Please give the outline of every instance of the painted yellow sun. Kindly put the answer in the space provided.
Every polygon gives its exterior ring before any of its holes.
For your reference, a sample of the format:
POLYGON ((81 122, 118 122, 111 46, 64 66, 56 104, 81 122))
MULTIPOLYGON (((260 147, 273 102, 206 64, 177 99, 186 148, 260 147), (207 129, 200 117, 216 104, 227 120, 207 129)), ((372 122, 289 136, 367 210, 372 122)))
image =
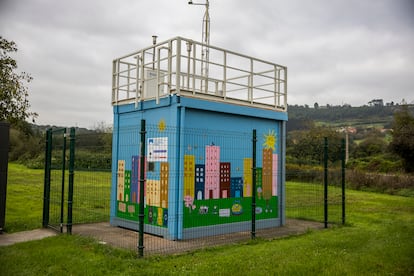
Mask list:
POLYGON ((159 131, 164 131, 166 127, 166 123, 164 119, 161 119, 158 124, 158 127, 159 131))
POLYGON ((275 150, 276 140, 276 135, 274 130, 268 130, 270 131, 266 134, 264 134, 264 140, 263 147, 267 149, 272 149, 273 151, 275 150))

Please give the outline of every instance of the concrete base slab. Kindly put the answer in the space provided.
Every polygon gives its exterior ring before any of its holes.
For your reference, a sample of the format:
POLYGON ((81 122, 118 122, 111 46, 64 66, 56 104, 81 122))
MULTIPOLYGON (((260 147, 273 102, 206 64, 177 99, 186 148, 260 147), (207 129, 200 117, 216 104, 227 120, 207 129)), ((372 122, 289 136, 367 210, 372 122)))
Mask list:
MULTIPOLYGON (((144 234, 144 255, 161 254, 172 254, 181 253, 203 248, 221 245, 238 243, 243 241, 247 241, 251 239, 251 231, 243 231, 234 233, 183 240, 170 240, 160 237, 148 234, 144 234)), ((138 242, 138 233, 135 231, 113 226, 106 222, 90 224, 74 225, 72 232, 74 234, 91 237, 95 239, 100 243, 122 248, 133 250, 137 250, 138 242)), ((292 219, 288 219, 285 226, 256 230, 256 237, 266 239, 275 239, 293 235, 298 235, 303 234, 310 230, 323 229, 323 223, 292 219)))

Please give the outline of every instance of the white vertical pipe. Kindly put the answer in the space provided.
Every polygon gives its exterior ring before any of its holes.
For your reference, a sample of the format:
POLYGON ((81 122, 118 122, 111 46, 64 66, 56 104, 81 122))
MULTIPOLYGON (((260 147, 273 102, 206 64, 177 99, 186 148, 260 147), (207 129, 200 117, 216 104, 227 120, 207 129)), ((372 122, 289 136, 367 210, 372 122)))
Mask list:
POLYGON ((172 40, 169 40, 168 43, 168 94, 172 93, 171 92, 172 84, 172 40))
POLYGON ((145 56, 143 50, 142 52, 141 50, 140 55, 141 58, 140 63, 141 61, 140 68, 141 73, 140 71, 141 76, 140 81, 140 101, 143 101, 145 96, 144 93, 144 76, 145 78, 144 70, 145 56))
POLYGON ((223 91, 223 98, 226 99, 226 86, 227 70, 227 52, 225 51, 223 51, 224 58, 223 67, 223 83, 222 87, 223 91))
POLYGON ((248 81, 248 88, 249 98, 252 105, 253 103, 253 61, 250 57, 250 75, 248 81))
POLYGON ((176 93, 179 97, 180 93, 180 85, 181 59, 181 38, 179 37, 177 38, 176 53, 176 93))
POLYGON ((139 107, 138 106, 138 102, 139 88, 139 71, 140 73, 139 66, 139 60, 140 58, 138 54, 136 57, 136 72, 135 89, 135 108, 139 107))
POLYGON ((192 77, 192 85, 193 95, 195 95, 195 81, 196 77, 195 79, 196 73, 196 45, 197 44, 193 43, 193 60, 192 77))

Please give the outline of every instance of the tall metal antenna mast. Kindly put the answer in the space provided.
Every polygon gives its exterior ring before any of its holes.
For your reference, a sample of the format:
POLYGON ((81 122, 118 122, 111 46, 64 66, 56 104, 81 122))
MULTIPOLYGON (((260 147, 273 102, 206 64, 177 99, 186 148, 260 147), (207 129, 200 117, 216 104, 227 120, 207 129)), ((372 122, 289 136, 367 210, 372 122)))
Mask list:
POLYGON ((191 0, 187 4, 194 5, 201 5, 205 6, 205 12, 203 17, 202 32, 202 63, 201 65, 202 75, 205 79, 205 83, 204 90, 202 86, 202 88, 206 93, 208 89, 208 82, 207 80, 208 76, 209 60, 209 56, 210 34, 210 26, 209 5, 209 0, 206 0, 206 3, 195 3, 191 0))

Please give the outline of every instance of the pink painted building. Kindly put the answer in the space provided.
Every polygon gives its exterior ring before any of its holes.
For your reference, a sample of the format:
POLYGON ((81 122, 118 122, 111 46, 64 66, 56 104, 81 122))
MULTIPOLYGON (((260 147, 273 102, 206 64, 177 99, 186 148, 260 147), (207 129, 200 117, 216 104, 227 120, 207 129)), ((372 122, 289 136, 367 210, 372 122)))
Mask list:
POLYGON ((205 199, 209 199, 213 198, 216 199, 220 197, 220 147, 212 145, 210 146, 206 146, 205 150, 206 150, 205 174, 205 199))

